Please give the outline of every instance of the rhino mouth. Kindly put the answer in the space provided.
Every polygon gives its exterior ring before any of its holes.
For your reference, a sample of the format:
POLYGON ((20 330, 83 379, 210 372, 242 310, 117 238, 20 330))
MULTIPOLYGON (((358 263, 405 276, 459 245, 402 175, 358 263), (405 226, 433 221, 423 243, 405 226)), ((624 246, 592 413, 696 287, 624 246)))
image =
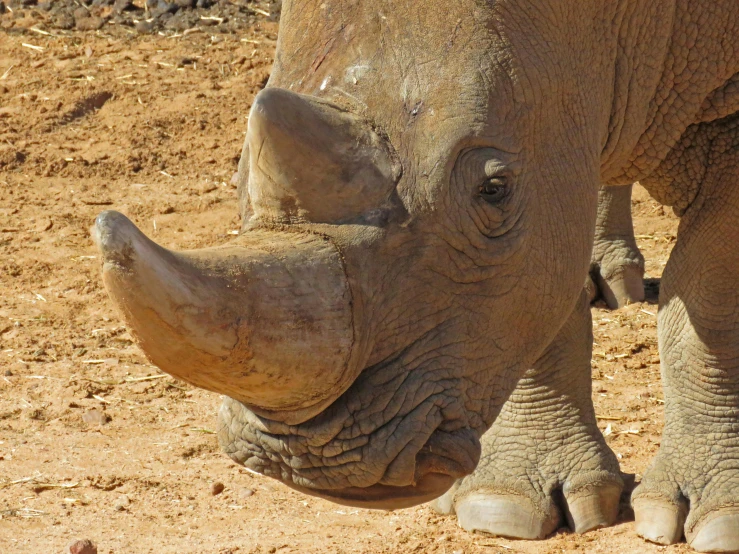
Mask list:
POLYGON ((392 510, 406 508, 429 502, 442 495, 451 488, 457 478, 446 474, 438 473, 431 473, 426 475, 415 485, 397 487, 378 484, 363 488, 355 487, 326 491, 306 488, 290 483, 285 483, 290 487, 302 493, 322 498, 346 506, 370 509, 392 510))
MULTIPOLYGON (((318 417, 301 425, 287 425, 261 417, 239 402, 226 398, 220 412, 219 440, 225 452, 235 461, 250 470, 276 479, 295 490, 345 505, 372 509, 398 509, 425 503, 445 493, 458 479, 470 474, 476 467, 480 454, 480 446, 477 433, 456 419, 446 419, 442 412, 458 412, 458 408, 439 398, 428 398, 406 413, 384 418, 384 422, 371 426, 370 422, 360 423, 366 415, 359 412, 350 415, 345 408, 354 404, 351 387, 345 396, 318 417)), ((394 396, 405 396, 406 391, 400 390, 394 396)))
POLYGON ((457 480, 471 473, 474 468, 470 456, 463 456, 459 459, 450 458, 448 454, 434 454, 434 450, 439 448, 437 439, 444 437, 447 433, 435 433, 417 454, 413 483, 403 486, 376 484, 365 487, 347 487, 339 489, 313 489, 286 482, 288 486, 303 493, 323 498, 339 504, 362 508, 391 510, 409 507, 428 502, 444 494, 457 480))

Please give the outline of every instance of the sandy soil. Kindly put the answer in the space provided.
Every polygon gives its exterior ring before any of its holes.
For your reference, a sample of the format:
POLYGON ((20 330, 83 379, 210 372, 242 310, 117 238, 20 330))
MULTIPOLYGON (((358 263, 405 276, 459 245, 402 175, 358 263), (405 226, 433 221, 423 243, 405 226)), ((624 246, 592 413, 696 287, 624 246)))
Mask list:
MULTIPOLYGON (((416 552, 440 554, 586 552, 623 553, 688 552, 687 546, 659 547, 637 539, 626 500, 617 526, 577 536, 563 530, 541 542, 513 541, 464 533, 452 518, 438 516, 425 506, 391 513, 346 508, 295 493, 275 481, 246 473, 220 453, 213 432, 219 398, 158 373, 136 348, 102 289, 98 262, 88 231, 96 214, 109 206, 125 213, 159 242, 170 247, 185 248, 224 243, 239 225, 232 175, 236 168, 251 100, 268 77, 277 25, 265 21, 238 35, 139 36, 122 28, 46 35, 16 27, 0 35, 0 392, 0 553, 58 553, 74 538, 92 538, 101 553, 383 553, 416 552), (223 493, 212 495, 213 483, 223 483, 223 493)), ((675 238, 676 220, 639 189, 634 200, 639 244, 646 256, 650 281, 648 301, 614 313, 595 307, 594 399, 601 426, 626 471, 639 478, 659 446, 663 410, 656 339, 656 285, 675 238)))

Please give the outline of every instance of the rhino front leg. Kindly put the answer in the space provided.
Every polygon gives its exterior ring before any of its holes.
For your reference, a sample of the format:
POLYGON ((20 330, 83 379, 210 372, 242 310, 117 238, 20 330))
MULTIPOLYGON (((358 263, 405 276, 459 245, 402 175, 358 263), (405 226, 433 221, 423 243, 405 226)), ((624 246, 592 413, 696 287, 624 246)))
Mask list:
POLYGON ((435 508, 442 513, 456 513, 460 526, 470 531, 480 531, 513 538, 540 539, 555 531, 565 518, 573 530, 581 532, 612 524, 616 518, 623 484, 616 457, 606 444, 597 426, 591 395, 590 359, 592 347, 591 317, 587 298, 585 293, 557 337, 533 368, 526 373, 482 441, 482 457, 476 471, 435 502, 435 508))
POLYGON ((684 533, 691 546, 700 552, 739 552, 739 251, 737 244, 739 236, 739 128, 735 122, 717 123, 688 137, 685 153, 677 165, 685 176, 704 175, 698 195, 681 220, 676 244, 662 276, 658 325, 665 399, 665 425, 659 452, 633 496, 637 533, 651 541, 667 545, 679 541, 684 533))
POLYGON ((644 259, 636 244, 631 213, 631 203, 632 185, 626 186, 602 186, 599 192, 597 217, 590 276, 586 285, 592 300, 598 297, 602 297, 610 309, 616 309, 628 303, 643 301, 645 296, 643 283, 644 267, 644 259))

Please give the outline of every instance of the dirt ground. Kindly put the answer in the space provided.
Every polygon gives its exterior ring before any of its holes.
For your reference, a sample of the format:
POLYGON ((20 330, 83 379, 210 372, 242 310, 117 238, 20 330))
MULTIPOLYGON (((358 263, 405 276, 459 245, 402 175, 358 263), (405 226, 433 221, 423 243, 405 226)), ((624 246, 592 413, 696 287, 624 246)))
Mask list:
MULTIPOLYGON (((88 231, 97 213, 109 207, 122 211, 161 244, 179 249, 224 243, 239 227, 232 175, 236 168, 251 101, 268 76, 278 28, 265 20, 241 34, 211 35, 202 30, 184 35, 140 35, 123 28, 104 28, 98 32, 23 31, 23 22, 0 36, 0 553, 60 553, 73 539, 90 538, 102 553, 434 553, 438 554, 588 552, 618 553, 689 552, 687 546, 658 547, 637 539, 626 500, 617 526, 578 536, 562 530, 544 542, 513 541, 465 533, 452 518, 438 516, 425 506, 391 513, 346 508, 295 493, 273 480, 245 472, 220 453, 213 431, 219 397, 178 382, 151 366, 132 342, 101 286, 99 263, 88 231), (212 495, 214 483, 223 483, 223 493, 212 495)), ((638 242, 647 259, 649 300, 614 313, 595 307, 594 399, 601 424, 625 471, 639 478, 659 446, 663 410, 656 339, 656 285, 675 238, 676 220, 639 189, 634 198, 638 242)))

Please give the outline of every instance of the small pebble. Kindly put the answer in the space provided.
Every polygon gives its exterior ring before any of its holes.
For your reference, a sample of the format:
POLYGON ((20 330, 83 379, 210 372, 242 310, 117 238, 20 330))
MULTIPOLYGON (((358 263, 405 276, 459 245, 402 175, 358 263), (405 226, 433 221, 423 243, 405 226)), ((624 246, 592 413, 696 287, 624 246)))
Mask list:
POLYGON ((179 6, 177 4, 165 2, 160 0, 158 4, 152 11, 152 16, 157 17, 166 13, 173 14, 179 10, 179 6))
POLYGON ((144 34, 153 32, 156 26, 156 24, 153 20, 149 21, 145 20, 141 20, 136 23, 135 27, 138 32, 144 34))
POLYGON ((128 508, 130 504, 130 498, 126 495, 121 495, 117 500, 114 505, 114 509, 117 511, 124 511, 128 508))
POLYGON ((91 31, 98 30, 104 26, 105 20, 99 17, 91 17, 76 19, 76 29, 83 31, 91 31))
POLYGON ((4 373, 5 376, 13 376, 13 372, 9 369, 6 369, 4 373))
POLYGON ((79 7, 74 10, 72 15, 73 15, 76 20, 81 20, 90 17, 90 11, 82 7, 79 7))
POLYGON ((83 421, 89 425, 104 425, 110 422, 111 418, 109 415, 97 409, 92 409, 84 414, 82 417, 83 421))
POLYGON ((60 13, 53 18, 52 22, 54 26, 59 29, 66 30, 72 30, 75 26, 75 20, 73 16, 68 13, 60 13))
POLYGON ((255 494, 253 490, 248 488, 244 488, 239 492, 239 496, 244 499, 250 497, 255 494))
POLYGON ((88 539, 74 541, 68 546, 68 550, 69 554, 98 554, 97 546, 93 542, 88 539))
POLYGON ((221 494, 224 491, 225 487, 223 483, 221 482, 215 482, 211 484, 210 489, 211 494, 214 496, 221 494))

